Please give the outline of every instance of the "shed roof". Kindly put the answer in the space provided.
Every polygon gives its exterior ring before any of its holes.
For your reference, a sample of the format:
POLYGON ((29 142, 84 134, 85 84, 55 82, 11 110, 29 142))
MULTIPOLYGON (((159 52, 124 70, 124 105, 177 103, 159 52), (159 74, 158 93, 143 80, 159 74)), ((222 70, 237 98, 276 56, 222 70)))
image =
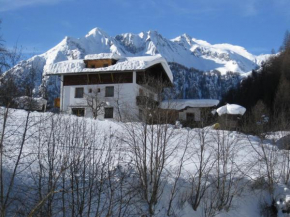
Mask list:
POLYGON ((239 105, 235 104, 227 104, 223 106, 218 108, 217 111, 218 115, 220 116, 224 114, 239 115, 244 115, 245 111, 246 113, 246 108, 243 107, 239 105))
POLYGON ((187 108, 185 107, 199 108, 212 107, 218 105, 219 101, 220 100, 212 99, 173 99, 171 100, 165 100, 161 102, 160 107, 160 108, 165 109, 181 110, 187 108))

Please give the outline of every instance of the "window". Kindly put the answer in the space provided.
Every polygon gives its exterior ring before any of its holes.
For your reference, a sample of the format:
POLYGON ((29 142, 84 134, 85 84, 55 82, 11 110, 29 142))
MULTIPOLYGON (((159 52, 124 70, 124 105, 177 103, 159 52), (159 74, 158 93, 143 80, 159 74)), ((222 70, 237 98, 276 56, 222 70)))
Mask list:
POLYGON ((92 93, 92 88, 89 88, 88 92, 91 93, 92 93))
POLYGON ((100 93, 101 92, 100 88, 97 88, 97 92, 100 93))
POLYGON ((105 108, 105 111, 104 118, 113 118, 113 108, 105 108))
POLYGON ((91 68, 95 68, 95 65, 91 65, 91 68))
POLYGON ((84 116, 85 110, 84 108, 72 108, 72 114, 80 117, 83 116, 84 116))
POLYGON ((82 87, 80 88, 75 88, 75 98, 83 98, 84 92, 84 88, 82 87))
POLYGON ((103 67, 108 67, 108 64, 103 64, 103 67))
POLYGON ((105 97, 114 97, 114 86, 108 86, 107 88, 106 86, 105 93, 105 97))
POLYGON ((195 117, 194 113, 186 113, 186 120, 190 122, 191 122, 195 121, 195 117))

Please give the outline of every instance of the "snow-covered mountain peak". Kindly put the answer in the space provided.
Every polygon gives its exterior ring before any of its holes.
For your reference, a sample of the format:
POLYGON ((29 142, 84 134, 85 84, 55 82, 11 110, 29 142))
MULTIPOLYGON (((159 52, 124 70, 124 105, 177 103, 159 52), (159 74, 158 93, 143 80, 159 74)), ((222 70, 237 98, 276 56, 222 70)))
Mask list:
POLYGON ((147 32, 147 40, 150 40, 155 42, 155 43, 159 41, 159 42, 161 41, 168 40, 166 39, 160 34, 155 30, 151 30, 147 32))
POLYGON ((235 45, 224 43, 220 44, 216 44, 212 46, 216 49, 224 50, 222 51, 227 52, 231 54, 237 54, 246 58, 254 62, 255 62, 256 58, 256 56, 252 54, 251 54, 243 47, 236 45, 235 45))
POLYGON ((194 38, 189 35, 185 33, 173 39, 171 39, 171 41, 182 45, 183 44, 187 44, 191 46, 196 45, 204 46, 204 47, 208 46, 212 46, 211 44, 203 40, 201 40, 194 38))
POLYGON ((192 38, 192 37, 186 33, 185 33, 180 36, 183 36, 185 38, 189 39, 190 41, 192 38))
POLYGON ((143 32, 143 31, 138 34, 138 35, 140 38, 144 38, 145 32, 143 32))
POLYGON ((82 59, 87 54, 110 53, 115 53, 121 56, 128 57, 160 54, 169 62, 174 62, 189 68, 194 68, 203 71, 219 70, 223 74, 229 71, 241 73, 245 73, 257 68, 260 66, 261 62, 265 60, 268 56, 257 56, 250 54, 244 47, 228 44, 211 44, 205 41, 193 38, 187 34, 183 34, 171 40, 164 37, 155 30, 151 30, 146 32, 142 32, 138 34, 128 33, 120 34, 113 37, 109 36, 106 32, 99 28, 94 28, 85 36, 80 38, 66 37, 58 44, 43 54, 37 56, 40 58, 32 58, 23 63, 23 68, 27 62, 31 63, 35 60, 39 61, 43 64, 40 68, 48 64, 56 63, 60 61, 76 59, 82 59))
POLYGON ((186 33, 182 34, 181 36, 177 37, 177 40, 185 40, 189 43, 192 43, 193 39, 193 37, 192 37, 186 33))
MULTIPOLYGON (((223 76, 229 71, 244 74, 259 67, 263 61, 269 57, 268 55, 256 56, 251 54, 244 48, 239 46, 228 44, 211 44, 205 41, 193 38, 187 34, 181 35, 171 40, 164 37, 155 30, 145 31, 138 34, 128 33, 120 34, 113 37, 109 36, 106 32, 99 28, 94 28, 85 36, 80 38, 66 37, 54 47, 41 55, 37 55, 25 61, 21 62, 9 71, 16 74, 19 78, 27 76, 33 67, 37 67, 38 77, 38 84, 40 88, 41 80, 43 77, 43 68, 51 64, 57 63, 61 61, 83 59, 87 54, 113 53, 125 57, 144 56, 160 54, 168 61, 175 76, 176 81, 181 89, 181 83, 187 82, 185 80, 195 76, 199 77, 189 82, 186 91, 184 88, 183 92, 189 91, 190 94, 184 98, 197 97, 217 98, 223 92, 216 93, 212 87, 209 95, 203 94, 199 91, 207 84, 201 83, 196 86, 196 82, 203 81, 205 77, 212 73, 206 73, 202 74, 198 72, 196 75, 191 72, 197 72, 195 69, 206 72, 211 72, 217 69, 223 76), (177 77, 184 73, 180 79, 177 77)), ((52 85, 48 91, 53 92, 55 96, 60 93, 52 85)), ((52 77, 44 82, 53 82, 55 78, 52 77)), ((223 87, 224 91, 228 87, 223 87)))
POLYGON ((89 33, 85 36, 86 38, 93 37, 103 37, 110 38, 110 37, 105 31, 104 32, 101 28, 97 27, 95 28, 94 28, 88 32, 89 33))
POLYGON ((185 33, 171 40, 171 41, 180 45, 188 49, 190 49, 193 45, 197 44, 193 41, 192 37, 185 33))
POLYGON ((150 36, 156 36, 161 35, 155 30, 150 30, 146 33, 150 36))
MULTIPOLYGON (((224 43, 225 44, 211 44, 205 41, 194 38, 185 33, 171 40, 165 38, 155 30, 143 31, 138 34, 128 33, 120 34, 113 37, 109 36, 106 32, 99 28, 93 28, 84 38, 76 39, 67 37, 58 45, 54 49, 59 51, 62 50, 61 54, 54 54, 56 60, 68 58, 67 59, 83 57, 87 54, 102 53, 116 53, 122 56, 132 56, 153 55, 160 54, 170 62, 176 62, 189 68, 192 67, 202 71, 219 70, 222 74, 231 71, 242 73, 248 72, 260 66, 261 60, 255 56, 251 54, 243 47, 224 43)), ((54 60, 49 62, 56 62, 54 60)))

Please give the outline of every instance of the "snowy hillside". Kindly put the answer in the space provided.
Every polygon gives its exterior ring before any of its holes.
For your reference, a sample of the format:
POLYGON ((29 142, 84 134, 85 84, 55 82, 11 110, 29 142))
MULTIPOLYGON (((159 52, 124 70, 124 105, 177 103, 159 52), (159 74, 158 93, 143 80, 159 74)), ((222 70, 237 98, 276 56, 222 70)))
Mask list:
MULTIPOLYGON (((231 131, 214 130, 210 127, 194 129, 177 129, 170 125, 159 125, 149 126, 139 123, 121 123, 89 119, 66 115, 56 115, 49 113, 27 113, 26 111, 9 109, 7 124, 3 125, 3 119, 0 119, 0 126, 4 127, 3 142, 5 153, 2 160, 3 172, 5 179, 4 186, 6 190, 12 182, 13 187, 9 197, 7 189, 4 194, 8 201, 7 216, 26 216, 32 212, 36 216, 149 216, 150 210, 158 217, 168 216, 175 217, 227 217, 231 216, 248 217, 268 216, 272 201, 280 217, 285 216, 282 212, 289 212, 290 192, 287 186, 289 182, 289 164, 284 163, 289 160, 289 152, 275 148, 275 141, 290 132, 279 132, 267 135, 266 139, 231 131)), ((0 108, 1 115, 4 109, 0 108)))
MULTIPOLYGON (((130 33, 122 34, 112 37, 99 28, 94 28, 87 35, 81 38, 66 37, 57 45, 41 55, 37 55, 25 61, 21 62, 13 68, 10 71, 18 76, 21 83, 21 78, 25 77, 33 70, 36 75, 35 85, 39 87, 42 81, 42 75, 44 66, 50 64, 66 60, 81 59, 90 54, 107 53, 113 53, 122 56, 130 57, 139 56, 160 54, 169 62, 178 64, 188 69, 193 68, 199 71, 214 71, 218 70, 223 76, 229 71, 243 74, 259 67, 261 63, 269 56, 265 55, 257 56, 251 54, 241 47, 228 44, 218 44, 212 45, 207 42, 193 38, 185 34, 170 40, 165 38, 155 31, 142 32, 138 34, 132 34, 130 33)), ((53 90, 59 85, 55 78, 46 78, 42 86, 48 86, 48 92, 56 92, 52 94, 57 96, 57 91, 53 90)), ((173 71, 175 76, 179 71, 173 71)))

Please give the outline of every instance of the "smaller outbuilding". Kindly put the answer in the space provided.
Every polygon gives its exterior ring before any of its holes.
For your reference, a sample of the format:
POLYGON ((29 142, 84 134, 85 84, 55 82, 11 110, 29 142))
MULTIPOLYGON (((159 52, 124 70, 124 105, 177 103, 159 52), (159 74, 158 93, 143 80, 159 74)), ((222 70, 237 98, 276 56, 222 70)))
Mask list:
POLYGON ((160 107, 162 109, 171 110, 175 111, 177 120, 181 121, 183 123, 191 123, 191 124, 200 122, 205 121, 207 122, 212 115, 211 112, 218 104, 220 100, 212 99, 174 99, 170 100, 165 100, 161 102, 160 107))
POLYGON ((237 129, 239 126, 242 116, 245 114, 246 110, 244 107, 236 104, 227 104, 223 106, 218 108, 216 111, 219 116, 219 123, 221 128, 224 129, 237 129))

